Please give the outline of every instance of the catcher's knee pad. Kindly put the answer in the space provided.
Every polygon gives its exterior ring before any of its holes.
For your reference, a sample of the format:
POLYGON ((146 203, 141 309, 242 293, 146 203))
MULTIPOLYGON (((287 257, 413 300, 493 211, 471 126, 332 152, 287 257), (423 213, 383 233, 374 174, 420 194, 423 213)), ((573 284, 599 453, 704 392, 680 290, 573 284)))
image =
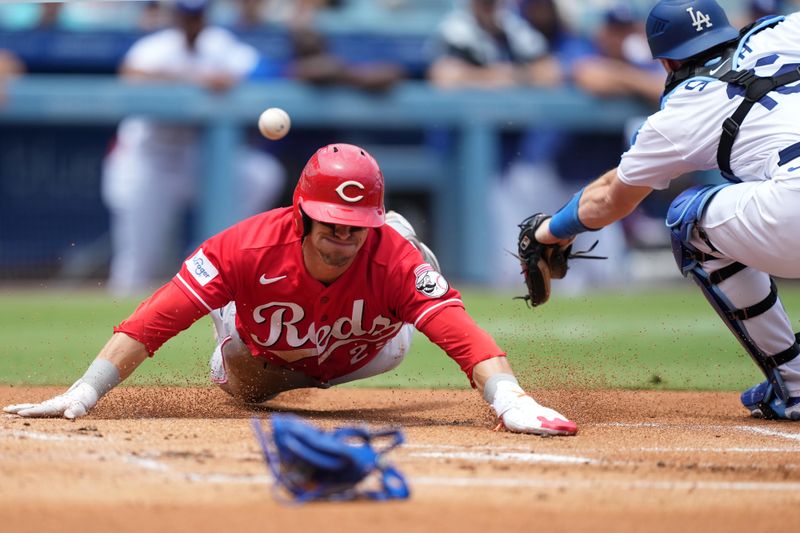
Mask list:
POLYGON ((712 306, 770 382, 779 396, 784 399, 789 397, 777 366, 779 366, 795 358, 800 352, 800 347, 796 341, 786 350, 770 355, 765 354, 754 341, 742 322, 768 312, 778 301, 777 289, 773 280, 770 280, 770 292, 760 301, 744 308, 735 307, 717 285, 748 268, 744 264, 733 262, 717 270, 709 271, 703 266, 704 262, 721 259, 696 248, 691 241, 695 234, 701 239, 712 252, 717 252, 713 245, 697 225, 710 199, 721 189, 731 184, 693 186, 677 196, 669 208, 666 222, 670 232, 673 254, 681 273, 686 277, 691 276, 712 306))
MULTIPOLYGON (((717 192, 730 184, 723 184, 719 185, 701 185, 690 187, 678 195, 669 206, 666 220, 666 224, 670 231, 673 255, 683 276, 687 276, 702 258, 700 251, 690 244, 694 231, 697 227, 697 223, 700 219, 708 203, 717 192)), ((700 233, 701 238, 705 239, 704 235, 700 233)), ((713 246, 708 243, 709 247, 713 250, 713 246)))

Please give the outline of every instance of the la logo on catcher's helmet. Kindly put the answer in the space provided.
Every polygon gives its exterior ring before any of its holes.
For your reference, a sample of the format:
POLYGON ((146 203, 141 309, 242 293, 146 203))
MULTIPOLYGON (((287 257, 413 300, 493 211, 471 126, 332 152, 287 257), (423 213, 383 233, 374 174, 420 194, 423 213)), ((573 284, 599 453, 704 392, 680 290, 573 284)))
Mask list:
POLYGON ((667 59, 684 60, 738 37, 739 32, 731 26, 723 8, 714 0, 661 0, 652 9, 647 19, 646 30, 649 45, 654 59, 662 58, 667 59))
POLYGON ((375 159, 363 149, 357 146, 348 144, 332 144, 321 148, 309 159, 302 172, 294 192, 293 205, 296 231, 302 235, 304 231, 303 213, 315 220, 328 223, 364 227, 377 227, 383 225, 385 219, 384 196, 384 180, 383 175, 375 159))

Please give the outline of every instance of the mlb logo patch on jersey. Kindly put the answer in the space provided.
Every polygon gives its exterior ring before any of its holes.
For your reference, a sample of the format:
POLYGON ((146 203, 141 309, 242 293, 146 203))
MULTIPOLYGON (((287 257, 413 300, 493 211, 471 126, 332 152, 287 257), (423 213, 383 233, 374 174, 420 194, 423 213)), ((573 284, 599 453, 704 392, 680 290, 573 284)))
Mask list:
POLYGON ((201 248, 197 253, 186 261, 185 264, 189 272, 201 286, 204 286, 212 280, 219 274, 218 270, 204 254, 201 248))
POLYGON ((416 277, 415 284, 417 291, 431 298, 438 298, 446 294, 449 289, 449 285, 445 278, 438 272, 432 268, 429 264, 426 263, 414 270, 416 277))

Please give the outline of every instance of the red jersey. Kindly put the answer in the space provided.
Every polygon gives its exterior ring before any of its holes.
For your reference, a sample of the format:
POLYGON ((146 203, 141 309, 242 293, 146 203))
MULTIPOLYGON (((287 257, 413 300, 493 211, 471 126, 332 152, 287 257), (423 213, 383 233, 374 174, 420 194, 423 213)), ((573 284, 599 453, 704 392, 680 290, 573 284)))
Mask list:
POLYGON ((464 309, 460 294, 447 283, 443 276, 422 260, 421 254, 402 236, 387 226, 372 229, 354 261, 343 275, 327 286, 310 276, 303 262, 301 239, 294 230, 291 208, 280 208, 263 213, 243 221, 207 240, 183 265, 173 282, 194 302, 209 311, 223 307, 232 300, 237 304, 237 331, 254 356, 264 357, 272 363, 300 371, 323 382, 352 372, 368 363, 399 330, 403 323, 410 323, 424 332, 426 323, 444 308, 456 306, 464 309))

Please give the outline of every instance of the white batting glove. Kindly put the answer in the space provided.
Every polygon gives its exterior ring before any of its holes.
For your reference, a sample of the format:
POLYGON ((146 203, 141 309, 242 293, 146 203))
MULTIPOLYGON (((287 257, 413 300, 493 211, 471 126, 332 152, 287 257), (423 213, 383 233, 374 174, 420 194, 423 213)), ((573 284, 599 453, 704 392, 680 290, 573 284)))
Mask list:
POLYGON ((15 414, 19 416, 35 418, 46 417, 64 417, 68 419, 74 419, 86 415, 89 410, 96 405, 99 395, 95 388, 79 379, 64 393, 53 398, 37 404, 29 403, 6 406, 3 410, 7 413, 15 414))
POLYGON ((504 428, 512 432, 542 435, 575 435, 578 430, 577 425, 553 409, 542 406, 520 388, 509 383, 503 383, 498 386, 492 405, 498 417, 498 424, 496 430, 504 428))

